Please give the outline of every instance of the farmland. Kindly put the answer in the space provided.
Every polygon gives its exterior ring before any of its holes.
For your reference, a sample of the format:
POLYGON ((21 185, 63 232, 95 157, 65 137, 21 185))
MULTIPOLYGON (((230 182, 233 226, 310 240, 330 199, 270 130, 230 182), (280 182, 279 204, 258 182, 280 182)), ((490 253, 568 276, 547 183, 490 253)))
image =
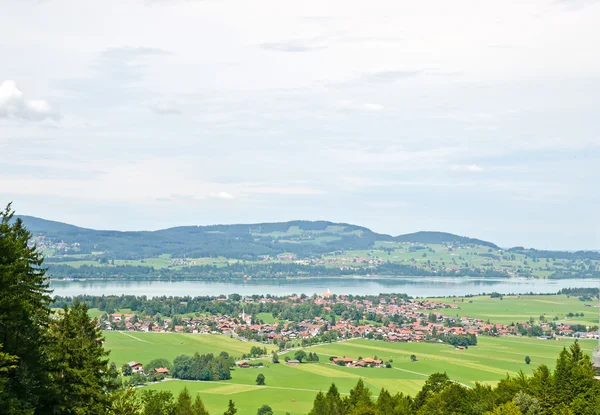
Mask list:
POLYGON ((487 296, 480 296, 464 298, 438 298, 434 300, 443 303, 458 305, 459 309, 452 311, 459 317, 466 316, 490 321, 494 323, 506 324, 529 321, 531 317, 537 322, 543 314, 546 321, 551 321, 558 316, 558 322, 566 324, 598 325, 598 311, 595 301, 580 301, 577 297, 564 295, 538 296, 521 295, 519 296, 505 296, 501 299, 487 296), (574 314, 571 318, 568 313, 574 314), (575 314, 580 314, 576 318, 575 314))
MULTIPOLYGON (((232 379, 228 381, 212 382, 201 382, 170 380, 145 387, 176 392, 186 386, 193 393, 199 393, 211 413, 219 413, 224 410, 229 399, 235 400, 240 415, 254 414, 260 405, 269 404, 278 413, 303 414, 307 413, 317 392, 328 388, 333 381, 345 395, 361 377, 376 396, 382 387, 394 392, 414 394, 421 388, 428 375, 437 372, 447 372, 451 379, 472 387, 476 382, 494 384, 507 374, 514 375, 521 370, 528 374, 541 363, 552 367, 561 349, 571 343, 572 339, 554 340, 542 340, 520 337, 492 337, 480 336, 478 344, 465 350, 458 350, 446 344, 418 343, 393 343, 361 339, 357 339, 307 348, 320 356, 320 363, 307 363, 296 366, 288 366, 282 362, 285 354, 280 356, 282 363, 275 365, 264 359, 266 367, 259 369, 236 369, 232 371, 232 379), (351 368, 335 366, 328 362, 330 356, 363 357, 377 357, 384 360, 393 360, 392 369, 376 368, 351 368), (255 380, 258 373, 263 373, 266 378, 266 386, 256 386, 255 380), (523 359, 528 355, 533 361, 528 366, 523 359), (410 358, 413 353, 419 361, 413 363, 410 358)), ((171 360, 180 354, 204 353, 226 351, 235 357, 247 352, 254 343, 237 341, 226 336, 146 333, 106 333, 106 347, 112 350, 110 358, 119 365, 124 362, 134 360, 146 362, 154 358, 164 357, 171 360)), ((595 343, 591 341, 581 341, 583 349, 590 355, 595 343)), ((294 350, 286 354, 293 358, 294 350)))

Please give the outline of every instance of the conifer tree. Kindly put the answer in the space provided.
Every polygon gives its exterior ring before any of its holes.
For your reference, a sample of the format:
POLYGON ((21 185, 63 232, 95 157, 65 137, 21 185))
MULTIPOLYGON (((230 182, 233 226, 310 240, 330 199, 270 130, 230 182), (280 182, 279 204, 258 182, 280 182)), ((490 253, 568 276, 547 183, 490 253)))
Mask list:
POLYGON ((237 412, 237 410, 233 401, 229 399, 228 408, 224 413, 223 415, 235 415, 237 412))
POLYGON ((193 405, 194 415, 209 415, 209 414, 204 405, 199 395, 197 394, 193 405))
POLYGON ((111 397, 110 393, 116 389, 115 379, 116 371, 109 371, 108 352, 104 351, 102 334, 97 324, 97 319, 90 320, 87 311, 87 305, 75 302, 71 308, 64 307, 57 321, 50 326, 50 334, 51 342, 48 348, 51 369, 50 376, 51 401, 52 413, 71 414, 103 414, 111 405, 111 397))
POLYGON ((20 219, 13 220, 13 212, 10 204, 0 214, 0 342, 3 352, 18 359, 14 368, 1 374, 3 378, 3 400, 11 403, 12 413, 28 410, 40 409, 46 395, 45 387, 48 383, 44 347, 46 339, 46 328, 50 321, 50 300, 48 285, 43 265, 43 256, 33 243, 31 234, 25 229, 20 219))
POLYGON ((319 392, 316 396, 313 405, 313 407, 309 413, 309 415, 329 415, 327 402, 325 396, 322 392, 319 392))

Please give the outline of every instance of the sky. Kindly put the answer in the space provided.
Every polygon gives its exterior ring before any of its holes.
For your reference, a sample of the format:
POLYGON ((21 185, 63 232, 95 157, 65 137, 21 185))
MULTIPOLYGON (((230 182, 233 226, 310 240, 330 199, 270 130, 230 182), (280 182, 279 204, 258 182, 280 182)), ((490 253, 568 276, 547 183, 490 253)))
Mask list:
POLYGON ((542 249, 600 249, 600 53, 600 0, 450 1, 264 0, 0 0, 0 205, 12 201, 16 212, 98 229, 149 230, 181 225, 268 222, 301 219, 352 223, 393 235, 423 230, 438 230, 489 240, 506 247, 517 245, 542 249))

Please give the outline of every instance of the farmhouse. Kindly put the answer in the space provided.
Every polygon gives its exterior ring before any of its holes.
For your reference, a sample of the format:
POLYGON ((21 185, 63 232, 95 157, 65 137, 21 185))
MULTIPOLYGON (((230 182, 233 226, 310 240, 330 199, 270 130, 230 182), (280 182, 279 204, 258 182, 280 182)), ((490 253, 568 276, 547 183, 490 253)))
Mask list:
POLYGON ((169 372, 170 371, 166 368, 156 368, 155 371, 156 373, 161 374, 167 375, 169 372))
POLYGON ((239 361, 235 364, 240 368, 249 368, 250 366, 247 361, 239 361))
POLYGON ((142 364, 138 362, 132 361, 133 362, 129 362, 128 364, 132 370, 133 373, 143 373, 143 366, 142 364))
POLYGON ((332 358, 332 363, 338 365, 342 365, 351 366, 354 361, 354 359, 350 358, 334 358, 333 360, 332 358))
POLYGON ((300 364, 301 363, 297 360, 290 360, 286 362, 287 365, 292 366, 296 366, 300 364))

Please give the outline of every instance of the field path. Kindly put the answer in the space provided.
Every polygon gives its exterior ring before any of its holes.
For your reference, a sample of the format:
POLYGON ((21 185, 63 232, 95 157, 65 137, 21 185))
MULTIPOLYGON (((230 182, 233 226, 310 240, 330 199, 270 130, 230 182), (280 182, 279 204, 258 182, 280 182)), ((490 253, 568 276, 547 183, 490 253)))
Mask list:
MULTIPOLYGON (((297 391, 316 392, 320 392, 323 390, 317 390, 301 388, 284 387, 276 386, 265 385, 261 386, 238 383, 233 383, 221 381, 203 381, 183 380, 171 378, 167 378, 162 381, 171 381, 196 382, 206 384, 216 384, 221 386, 228 385, 233 385, 247 387, 252 388, 252 390, 265 389, 273 389, 288 390, 297 391)), ((210 389, 201 391, 203 393, 210 393, 210 389)), ((349 393, 340 392, 341 395, 348 395, 349 393)), ((153 383, 159 383, 158 381, 153 383)))
POLYGON ((128 337, 130 337, 141 342, 148 343, 152 343, 145 340, 143 340, 132 335, 123 331, 117 331, 120 333, 128 337))

